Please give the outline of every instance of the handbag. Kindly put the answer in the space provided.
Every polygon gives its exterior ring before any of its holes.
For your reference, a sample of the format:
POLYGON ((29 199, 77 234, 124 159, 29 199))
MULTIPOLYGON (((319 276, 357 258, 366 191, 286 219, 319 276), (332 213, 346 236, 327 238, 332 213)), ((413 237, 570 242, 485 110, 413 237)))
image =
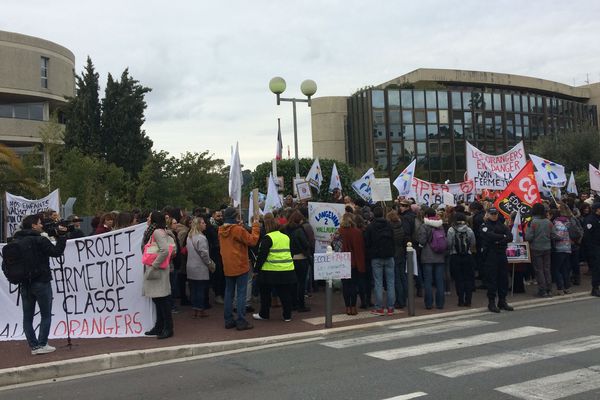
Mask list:
MULTIPOLYGON (((159 251, 158 246, 154 239, 154 235, 152 235, 151 239, 144 247, 142 258, 142 264, 146 266, 152 266, 157 258, 159 251)), ((170 239, 168 245, 169 246, 168 255, 163 261, 159 267, 159 268, 164 269, 168 268, 175 246, 174 240, 170 236, 166 236, 170 239)))

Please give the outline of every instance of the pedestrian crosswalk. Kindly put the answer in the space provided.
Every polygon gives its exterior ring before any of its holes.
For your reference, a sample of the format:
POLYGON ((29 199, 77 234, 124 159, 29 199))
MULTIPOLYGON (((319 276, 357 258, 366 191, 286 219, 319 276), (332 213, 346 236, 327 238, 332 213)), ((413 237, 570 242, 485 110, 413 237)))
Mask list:
MULTIPOLYGON (((457 360, 419 367, 422 371, 451 379, 477 374, 481 375, 490 372, 582 353, 600 350, 600 335, 590 335, 562 340, 556 340, 552 334, 559 330, 543 327, 525 326, 509 329, 498 329, 498 323, 494 321, 478 320, 452 320, 432 325, 422 326, 401 330, 396 327, 390 327, 391 332, 382 333, 322 342, 321 345, 338 350, 353 348, 360 350, 360 346, 392 347, 381 350, 363 352, 365 356, 389 362, 415 357, 486 345, 490 348, 496 349, 500 347, 493 344, 522 338, 518 351, 512 346, 501 346, 510 349, 481 356, 464 358, 465 352, 459 352, 464 356, 457 360), (462 335, 458 338, 445 339, 435 338, 435 335, 457 332, 475 328, 490 332, 462 335), (399 340, 412 338, 416 340, 424 338, 423 344, 398 346, 399 340)), ((498 394, 502 393, 516 399, 531 400, 556 400, 584 393, 587 398, 597 398, 600 387, 600 365, 587 366, 576 364, 577 369, 567 368, 560 373, 491 388, 498 394)), ((424 391, 411 394, 393 397, 397 398, 430 397, 424 391)), ((445 359, 452 359, 452 355, 457 353, 447 353, 445 359)))

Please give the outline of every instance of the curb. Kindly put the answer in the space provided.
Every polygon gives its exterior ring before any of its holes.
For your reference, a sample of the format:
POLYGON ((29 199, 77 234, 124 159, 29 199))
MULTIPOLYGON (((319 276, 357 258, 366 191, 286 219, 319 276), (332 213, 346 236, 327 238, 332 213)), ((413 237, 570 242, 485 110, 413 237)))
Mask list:
MULTIPOLYGON (((343 332, 364 330, 392 325, 400 325, 404 328, 449 320, 461 319, 479 315, 491 315, 484 306, 480 308, 425 315, 392 320, 380 321, 342 327, 257 338, 199 344, 195 344, 113 353, 109 353, 66 360, 9 368, 0 370, 0 390, 7 390, 21 385, 46 383, 43 382, 95 373, 110 372, 120 369, 136 367, 140 368, 146 366, 167 361, 174 362, 180 362, 202 357, 222 355, 233 351, 246 349, 249 351, 272 346, 297 343, 320 339, 330 335, 343 332)), ((533 299, 510 303, 521 310, 589 299, 592 299, 586 291, 549 299, 533 299)))

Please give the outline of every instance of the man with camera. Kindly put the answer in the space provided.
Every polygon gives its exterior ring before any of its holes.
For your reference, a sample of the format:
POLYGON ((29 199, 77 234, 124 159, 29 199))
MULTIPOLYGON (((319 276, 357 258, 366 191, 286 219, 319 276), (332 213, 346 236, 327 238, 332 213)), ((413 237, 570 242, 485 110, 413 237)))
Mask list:
POLYGON ((42 236, 43 229, 42 216, 39 214, 26 216, 22 222, 22 230, 15 232, 13 240, 23 241, 31 251, 26 260, 34 265, 28 268, 32 271, 38 271, 29 281, 20 284, 20 291, 23 308, 23 327, 32 355, 51 353, 57 349, 47 343, 51 324, 52 310, 52 289, 51 282, 52 278, 49 261, 49 257, 57 257, 62 255, 65 248, 67 227, 59 224, 56 228, 56 242, 55 246, 48 238, 42 236), (33 322, 36 302, 38 304, 41 318, 38 335, 36 338, 33 322))

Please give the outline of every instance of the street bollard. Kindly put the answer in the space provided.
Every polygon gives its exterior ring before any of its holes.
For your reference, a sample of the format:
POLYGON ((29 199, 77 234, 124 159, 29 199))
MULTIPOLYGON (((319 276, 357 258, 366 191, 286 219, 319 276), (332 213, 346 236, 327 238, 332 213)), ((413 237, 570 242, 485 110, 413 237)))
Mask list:
MULTIPOLYGON (((326 296, 325 313, 325 328, 332 328, 332 303, 333 283, 333 279, 327 279, 325 292, 326 296)), ((333 253, 332 247, 327 245, 327 253, 333 253)))
POLYGON ((407 301, 408 313, 409 316, 415 316, 415 298, 414 275, 414 265, 413 254, 415 250, 412 246, 412 242, 408 242, 406 250, 407 270, 407 277, 408 297, 407 301))

